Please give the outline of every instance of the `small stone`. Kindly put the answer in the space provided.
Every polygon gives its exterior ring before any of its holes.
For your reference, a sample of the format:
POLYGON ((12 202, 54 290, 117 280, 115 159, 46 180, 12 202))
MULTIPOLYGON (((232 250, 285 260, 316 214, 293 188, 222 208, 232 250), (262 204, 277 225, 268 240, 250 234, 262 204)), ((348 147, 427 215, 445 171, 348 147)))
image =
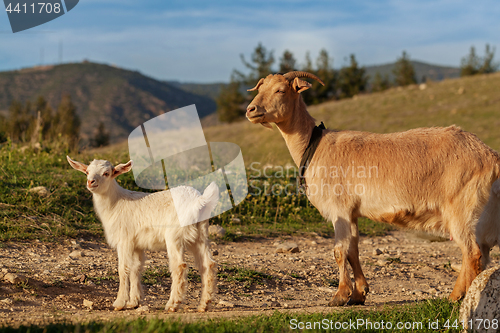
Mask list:
POLYGON ((232 218, 231 221, 231 223, 236 224, 241 224, 241 219, 237 218, 232 218))
POLYGON ((264 303, 260 305, 261 308, 265 308, 269 306, 267 303, 264 303))
POLYGON ((290 307, 291 306, 287 303, 284 303, 283 306, 285 309, 290 307))
POLYGON ((390 262, 388 260, 384 259, 380 259, 377 261, 377 265, 382 266, 388 265, 390 262))
POLYGON ((86 299, 84 299, 83 302, 83 306, 88 308, 91 309, 92 309, 94 302, 90 301, 86 299))
POLYGON ((218 305, 225 307, 227 307, 231 308, 235 307, 235 304, 227 301, 221 300, 218 303, 218 305))
POLYGON ((213 256, 217 256, 219 254, 218 250, 213 250, 212 253, 213 256))
POLYGON ((7 298, 0 300, 0 303, 7 305, 9 305, 13 303, 13 301, 11 299, 7 298))
POLYGON ((21 282, 23 278, 18 275, 13 273, 6 273, 3 278, 5 282, 8 282, 12 284, 16 284, 21 282))
POLYGON ((372 255, 377 256, 377 255, 381 255, 383 253, 380 249, 376 248, 378 249, 374 249, 372 253, 372 255))
POLYGON ((284 243, 279 245, 278 246, 275 252, 278 253, 296 253, 300 252, 298 245, 295 243, 289 242, 284 243))
POLYGON ((224 228, 218 225, 210 225, 208 229, 209 235, 211 236, 222 237, 225 235, 226 231, 224 228))
POLYGON ((280 303, 276 301, 272 301, 271 303, 271 307, 281 307, 281 304, 280 303))
POLYGON ((70 258, 72 259, 76 259, 80 258, 84 256, 83 252, 79 250, 74 250, 76 251, 72 251, 69 255, 70 258))
POLYGON ((85 282, 86 276, 85 274, 80 274, 82 275, 79 275, 73 278, 73 281, 76 282, 84 283, 85 282))
POLYGON ((410 273, 410 278, 415 278, 415 273, 411 272, 413 273, 410 273))
POLYGON ((48 196, 49 192, 49 190, 44 186, 36 186, 38 187, 31 188, 28 192, 37 194, 38 195, 42 197, 44 197, 48 196))
POLYGON ((419 86, 419 90, 425 90, 427 87, 428 86, 424 83, 421 83, 419 86))
POLYGON ((316 246, 318 243, 315 241, 311 241, 311 245, 314 246, 316 246))
POLYGON ((452 266, 451 267, 454 271, 459 272, 461 271, 462 266, 463 265, 454 263, 450 265, 452 266))
POLYGON ((149 312, 149 307, 146 305, 138 307, 135 311, 138 312, 149 312))
POLYGON ((317 289, 324 292, 330 293, 334 293, 334 290, 330 288, 324 287, 318 287, 317 289))
POLYGON ((466 93, 465 92, 465 88, 464 87, 460 87, 457 92, 459 95, 466 93))

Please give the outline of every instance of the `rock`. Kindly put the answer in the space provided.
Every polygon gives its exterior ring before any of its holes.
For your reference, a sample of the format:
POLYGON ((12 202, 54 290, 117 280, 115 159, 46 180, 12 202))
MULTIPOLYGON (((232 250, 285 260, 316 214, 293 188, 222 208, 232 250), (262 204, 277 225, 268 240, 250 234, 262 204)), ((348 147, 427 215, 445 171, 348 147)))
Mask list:
POLYGON ((419 90, 425 90, 427 87, 428 86, 424 83, 421 83, 419 86, 419 90))
POLYGON ((208 229, 209 235, 211 236, 222 237, 225 235, 226 231, 224 228, 218 225, 210 225, 208 229))
POLYGON ((334 290, 330 288, 324 287, 318 287, 317 289, 321 291, 330 293, 334 293, 334 290))
POLYGON ((94 302, 90 301, 86 299, 84 299, 83 302, 83 306, 88 308, 91 309, 92 309, 94 302))
POLYGON ((28 192, 37 194, 38 195, 42 197, 45 197, 49 195, 49 190, 44 186, 36 186, 38 187, 30 188, 28 192))
POLYGON ((272 301, 271 303, 271 307, 281 307, 281 304, 280 303, 276 301, 272 301))
POLYGON ((212 253, 213 256, 217 256, 219 254, 218 250, 213 250, 212 253))
POLYGON ((72 259, 76 259, 80 258, 84 256, 83 252, 79 250, 76 250, 72 252, 69 255, 69 257, 72 259))
POLYGON ((377 265, 382 266, 388 265, 391 262, 385 259, 380 259, 377 261, 377 265))
POLYGON ((146 305, 138 307, 135 311, 138 312, 149 312, 149 307, 146 305))
POLYGON ((76 282, 84 283, 85 282, 86 276, 85 274, 80 274, 82 275, 79 275, 73 278, 73 281, 76 282))
POLYGON ((227 307, 231 308, 235 307, 235 304, 227 301, 221 300, 218 303, 218 305, 225 307, 227 307))
POLYGON ((21 282, 22 281, 22 277, 16 274, 12 273, 6 273, 3 278, 5 282, 8 282, 12 284, 16 284, 21 282))
POLYGON ((372 253, 372 255, 377 256, 377 255, 381 255, 383 253, 380 249, 376 248, 378 249, 374 249, 372 253))
POLYGON ((460 87, 457 92, 459 95, 460 93, 460 95, 465 93, 465 88, 464 87, 460 87))
POLYGON ((452 266, 451 267, 454 271, 459 272, 461 271, 462 266, 463 265, 454 263, 450 265, 452 266))
POLYGON ((278 245, 276 251, 274 252, 279 253, 295 253, 300 252, 298 245, 295 243, 290 242, 286 242, 282 244, 280 244, 278 245))
POLYGON ((232 224, 241 224, 241 219, 237 218, 232 218, 231 221, 232 224))
POLYGON ((9 305, 13 303, 13 301, 11 299, 7 298, 0 300, 1 305, 2 304, 9 305))
MULTIPOLYGON (((492 323, 494 319, 500 319, 500 266, 497 266, 484 271, 476 277, 469 288, 460 308, 459 320, 467 324, 471 319, 473 324, 473 325, 481 320, 483 324, 487 322, 492 323)), ((480 327, 472 327, 474 332, 490 332, 484 328, 484 324, 480 327)), ((492 332, 497 330, 491 330, 492 332)))

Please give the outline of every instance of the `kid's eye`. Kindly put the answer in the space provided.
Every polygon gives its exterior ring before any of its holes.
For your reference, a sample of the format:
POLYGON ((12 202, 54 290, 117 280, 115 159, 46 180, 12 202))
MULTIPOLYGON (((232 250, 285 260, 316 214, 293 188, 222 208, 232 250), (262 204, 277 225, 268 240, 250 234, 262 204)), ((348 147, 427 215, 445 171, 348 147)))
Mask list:
POLYGON ((109 176, 109 172, 105 172, 103 175, 103 176, 108 177, 109 176))
POLYGON ((279 93, 284 94, 285 92, 281 90, 277 90, 276 93, 279 93))

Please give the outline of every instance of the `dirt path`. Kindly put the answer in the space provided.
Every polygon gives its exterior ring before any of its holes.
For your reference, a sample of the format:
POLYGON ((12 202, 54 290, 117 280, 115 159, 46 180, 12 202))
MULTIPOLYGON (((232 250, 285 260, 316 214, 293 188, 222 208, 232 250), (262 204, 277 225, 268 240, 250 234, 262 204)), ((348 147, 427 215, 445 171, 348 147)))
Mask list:
MULTIPOLYGON (((267 274, 256 283, 249 280, 233 281, 227 278, 220 278, 218 283, 219 291, 211 312, 204 314, 193 313, 199 301, 200 287, 199 277, 191 273, 185 310, 177 314, 167 314, 163 310, 169 296, 170 278, 164 276, 168 266, 165 252, 149 252, 146 272, 149 284, 145 286, 145 307, 118 312, 112 311, 112 305, 118 289, 116 255, 106 244, 86 241, 72 242, 68 241, 64 244, 40 243, 6 243, 0 249, 0 326, 50 322, 58 320, 85 321, 99 319, 132 318, 140 316, 179 317, 188 320, 216 317, 233 317, 270 312, 277 310, 308 312, 322 312, 331 311, 327 304, 334 291, 338 271, 332 255, 333 239, 312 236, 307 238, 261 239, 250 242, 215 244, 211 248, 219 253, 214 257, 222 270, 239 267, 243 273, 252 270, 267 274), (275 254, 277 244, 284 241, 292 241, 298 245, 300 253, 275 254), (15 284, 5 281, 9 273, 17 275, 20 280, 15 284)), ((418 300, 449 295, 458 274, 451 267, 460 263, 461 252, 453 241, 432 242, 401 231, 396 231, 385 237, 361 238, 360 245, 361 262, 370 287, 370 292, 365 307, 374 307, 383 304, 398 304, 418 300)), ((498 261, 499 251, 497 247, 492 253, 492 261, 498 261)), ((188 256, 187 260, 192 267, 192 257, 188 256)))

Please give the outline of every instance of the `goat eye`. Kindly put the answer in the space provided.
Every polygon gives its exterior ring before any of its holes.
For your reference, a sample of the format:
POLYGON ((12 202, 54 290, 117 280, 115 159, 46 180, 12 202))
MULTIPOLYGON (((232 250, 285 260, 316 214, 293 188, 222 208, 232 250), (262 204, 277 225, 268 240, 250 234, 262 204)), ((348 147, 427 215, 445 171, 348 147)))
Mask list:
POLYGON ((103 175, 103 176, 108 177, 109 176, 109 172, 105 172, 103 175))
POLYGON ((277 90, 279 91, 276 91, 276 93, 284 94, 285 92, 281 90, 277 90))

